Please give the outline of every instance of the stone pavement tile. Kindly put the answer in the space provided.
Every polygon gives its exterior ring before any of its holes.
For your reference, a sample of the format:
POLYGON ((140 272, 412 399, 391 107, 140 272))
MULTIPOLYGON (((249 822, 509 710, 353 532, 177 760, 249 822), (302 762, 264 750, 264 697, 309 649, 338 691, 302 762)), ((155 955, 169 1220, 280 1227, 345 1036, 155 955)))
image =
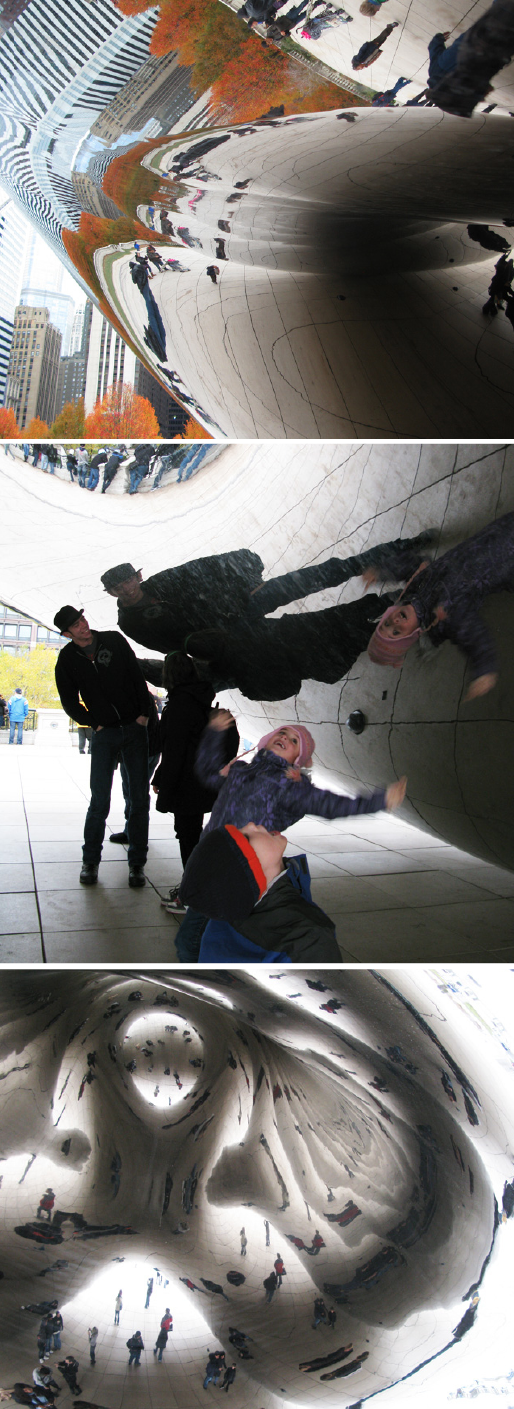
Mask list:
MULTIPOLYGON (((80 840, 64 841, 55 840, 51 841, 38 841, 32 843, 32 853, 35 865, 42 863, 64 863, 73 862, 80 868, 82 860, 82 843, 83 839, 81 836, 80 840)), ((114 846, 105 844, 102 855, 102 864, 120 859, 120 853, 124 854, 123 850, 114 846)))
MULTIPOLYGON (((50 892, 61 891, 65 893, 77 890, 84 891, 79 879, 81 866, 80 861, 74 862, 61 862, 57 859, 52 863, 39 862, 35 864, 36 884, 38 892, 50 892)), ((128 865, 124 852, 122 860, 116 858, 116 864, 112 864, 106 867, 101 866, 100 883, 105 887, 127 887, 128 865)))
POLYGON ((312 888, 313 901, 330 915, 335 910, 341 913, 388 910, 397 908, 398 902, 394 896, 390 897, 385 892, 379 892, 368 877, 344 876, 341 872, 338 877, 320 878, 312 888))
POLYGON ((400 909, 377 913, 335 915, 337 940, 353 957, 354 961, 370 964, 381 962, 429 962, 437 960, 452 962, 467 962, 471 943, 474 951, 483 945, 483 931, 480 922, 469 936, 454 931, 448 919, 448 909, 444 909, 444 919, 430 908, 419 911, 400 909))
POLYGON ((444 926, 451 927, 456 940, 462 935, 477 942, 483 950, 497 950, 514 942, 514 900, 491 896, 487 899, 481 899, 468 903, 452 904, 450 911, 445 906, 433 906, 430 914, 444 926))
POLYGON ((34 893, 10 893, 3 894, 1 909, 1 932, 7 934, 39 932, 39 918, 34 893))
POLYGON ((142 924, 136 928, 117 927, 103 929, 45 930, 45 950, 48 963, 66 963, 125 962, 129 963, 152 962, 165 962, 171 964, 178 962, 174 941, 178 927, 171 917, 167 925, 142 924))
POLYGON ((473 883, 482 890, 507 898, 514 897, 514 873, 501 870, 500 868, 477 862, 474 867, 455 868, 451 873, 473 883))
POLYGON ((25 839, 13 840, 7 838, 3 841, 1 851, 1 864, 8 867, 11 863, 25 864, 30 862, 30 851, 27 836, 25 833, 25 839))
MULTIPOLYGON (((424 905, 445 904, 452 907, 453 903, 487 899, 487 893, 480 890, 478 885, 443 871, 427 871, 417 873, 376 876, 369 878, 369 885, 394 900, 397 905, 419 908, 424 905)), ((445 922, 448 926, 449 918, 445 922)))
POLYGON ((41 936, 38 928, 38 932, 26 933, 16 933, 0 935, 0 964, 16 963, 23 964, 41 963, 43 958, 41 936))
POLYGON ((74 840, 83 841, 83 820, 76 819, 69 824, 66 820, 60 821, 57 817, 52 824, 36 824, 30 828, 31 842, 60 841, 67 841, 74 840))
MULTIPOLYGON (((384 848, 374 849, 370 852, 343 852, 339 857, 334 853, 330 853, 330 862, 334 864, 334 869, 355 876, 360 875, 377 876, 395 873, 423 872, 433 869, 432 865, 423 858, 419 861, 414 853, 409 859, 402 853, 396 854, 384 848)), ((319 856, 316 860, 323 862, 329 860, 319 856)), ((310 856, 309 865, 311 874, 315 874, 312 868, 310 856)))
MULTIPOLYGON (((158 896, 152 887, 148 885, 140 889, 132 889, 127 885, 118 888, 102 885, 102 872, 100 868, 99 884, 70 891, 41 891, 39 898, 44 934, 48 931, 61 931, 108 929, 137 929, 141 934, 144 928, 160 923, 162 913, 158 896)), ((144 950, 140 949, 139 959, 144 958, 144 950)))
MULTIPOLYGON (((335 833, 328 833, 323 838, 313 837, 308 837, 308 850, 317 854, 328 855, 333 852, 339 854, 343 857, 346 849, 352 852, 359 851, 376 854, 385 849, 381 842, 374 842, 351 833, 343 835, 335 833)), ((299 839, 295 837, 295 844, 301 845, 299 839)))
POLYGON ((0 865, 0 893, 10 892, 33 891, 34 887, 33 867, 28 863, 18 863, 14 862, 8 865, 0 865))

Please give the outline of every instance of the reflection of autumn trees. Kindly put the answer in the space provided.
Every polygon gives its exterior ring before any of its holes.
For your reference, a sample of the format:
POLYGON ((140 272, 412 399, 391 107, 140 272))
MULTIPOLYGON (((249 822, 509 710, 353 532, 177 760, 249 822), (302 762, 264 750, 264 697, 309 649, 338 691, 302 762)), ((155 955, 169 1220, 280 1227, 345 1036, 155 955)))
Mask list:
MULTIPOLYGON (((125 214, 137 221, 137 206, 150 203, 158 197, 160 185, 160 176, 139 164, 142 157, 153 146, 147 142, 141 142, 114 159, 103 177, 102 188, 125 214)), ((142 234, 142 238, 151 238, 151 232, 139 224, 139 230, 142 234)))
MULTIPOLYGON (((258 118, 271 106, 283 104, 287 113, 329 110, 355 104, 360 100, 331 82, 320 81, 316 73, 301 65, 274 44, 263 43, 259 35, 251 33, 245 23, 217 0, 160 0, 159 15, 151 41, 151 51, 159 57, 176 50, 180 63, 192 67, 191 86, 198 96, 212 87, 213 114, 216 121, 246 121, 258 118)), ((118 7, 126 14, 136 14, 149 7, 143 0, 117 0, 118 7)))
POLYGON ((84 398, 80 397, 76 403, 66 402, 51 426, 51 435, 58 438, 71 439, 83 435, 85 428, 85 417, 84 398))
POLYGON ((132 386, 126 383, 117 383, 110 388, 102 400, 97 402, 93 410, 85 419, 85 434, 88 438, 115 439, 119 437, 149 438, 154 439, 161 437, 160 428, 153 408, 147 399, 136 394, 132 386))
POLYGON ((0 407, 0 439, 4 439, 17 438, 20 434, 13 408, 8 408, 0 407))
POLYGON ((113 220, 88 214, 82 212, 78 231, 63 229, 62 234, 63 243, 74 265, 91 289, 101 310, 118 332, 137 355, 139 354, 104 293, 97 274, 94 263, 95 251, 111 245, 132 243, 138 238, 148 239, 150 233, 140 222, 123 217, 117 220, 113 220))
POLYGON ((38 416, 34 416, 30 420, 26 429, 26 434, 28 439, 44 439, 49 437, 49 425, 38 416))

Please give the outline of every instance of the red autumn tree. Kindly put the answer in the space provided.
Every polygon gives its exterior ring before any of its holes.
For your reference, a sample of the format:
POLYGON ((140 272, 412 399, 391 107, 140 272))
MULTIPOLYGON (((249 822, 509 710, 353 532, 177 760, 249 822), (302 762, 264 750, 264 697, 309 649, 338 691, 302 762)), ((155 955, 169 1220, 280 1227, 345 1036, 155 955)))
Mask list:
POLYGON ((98 401, 93 410, 85 419, 85 437, 93 439, 114 439, 127 437, 156 439, 161 438, 159 425, 153 408, 147 399, 137 395, 129 384, 117 383, 108 390, 102 401, 98 401))
POLYGON ((49 425, 39 417, 35 416, 30 421, 26 429, 26 432, 28 439, 44 439, 49 437, 49 425))
POLYGON ((12 408, 4 408, 0 407, 0 439, 13 439, 18 437, 20 433, 16 420, 15 414, 12 408))

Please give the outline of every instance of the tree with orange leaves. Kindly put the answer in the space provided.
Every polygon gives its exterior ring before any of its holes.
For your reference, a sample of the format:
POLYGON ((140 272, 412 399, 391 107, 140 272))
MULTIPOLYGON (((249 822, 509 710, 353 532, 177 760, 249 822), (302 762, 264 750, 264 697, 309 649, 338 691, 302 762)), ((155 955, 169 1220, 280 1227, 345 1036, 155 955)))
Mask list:
POLYGON ((15 414, 12 408, 4 408, 0 407, 0 439, 6 439, 17 438, 20 434, 16 419, 15 414))
POLYGON ((183 437, 175 437, 193 441, 200 440, 209 440, 213 439, 210 433, 193 418, 188 416, 185 427, 183 437))
POLYGON ((27 437, 32 439, 47 438, 49 437, 49 425, 38 416, 33 416, 26 429, 27 437))
POLYGON ((85 418, 85 436, 94 440, 132 437, 136 439, 145 438, 157 439, 161 437, 159 425, 153 408, 147 399, 136 394, 130 384, 117 383, 109 389, 103 399, 97 402, 93 411, 85 418))

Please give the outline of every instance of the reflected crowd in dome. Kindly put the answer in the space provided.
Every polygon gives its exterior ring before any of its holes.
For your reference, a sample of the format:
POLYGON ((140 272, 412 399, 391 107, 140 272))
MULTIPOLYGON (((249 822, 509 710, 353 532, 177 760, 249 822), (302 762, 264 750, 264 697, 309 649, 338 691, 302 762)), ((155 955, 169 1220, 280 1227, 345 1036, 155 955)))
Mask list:
POLYGON ((2 999, 3 1092, 2 1258, 5 1326, 9 1334, 1 1375, 4 1395, 15 1381, 17 1403, 31 1382, 38 1327, 57 1312, 65 1325, 43 1361, 61 1390, 65 1356, 76 1360, 79 1404, 140 1403, 141 1387, 124 1347, 138 1329, 143 1337, 140 1370, 148 1403, 199 1403, 233 1363, 232 1402, 272 1409, 277 1404, 409 1404, 467 1384, 470 1365, 503 1374, 501 1289, 510 1246, 507 1222, 512 1212, 512 1053, 508 1031, 489 1015, 493 991, 478 980, 447 971, 284 971, 269 968, 211 973, 54 971, 6 976, 2 999), (152 1347, 168 1311, 173 1322, 159 1360, 152 1347), (96 1357, 88 1364, 88 1327, 97 1327, 96 1357))

